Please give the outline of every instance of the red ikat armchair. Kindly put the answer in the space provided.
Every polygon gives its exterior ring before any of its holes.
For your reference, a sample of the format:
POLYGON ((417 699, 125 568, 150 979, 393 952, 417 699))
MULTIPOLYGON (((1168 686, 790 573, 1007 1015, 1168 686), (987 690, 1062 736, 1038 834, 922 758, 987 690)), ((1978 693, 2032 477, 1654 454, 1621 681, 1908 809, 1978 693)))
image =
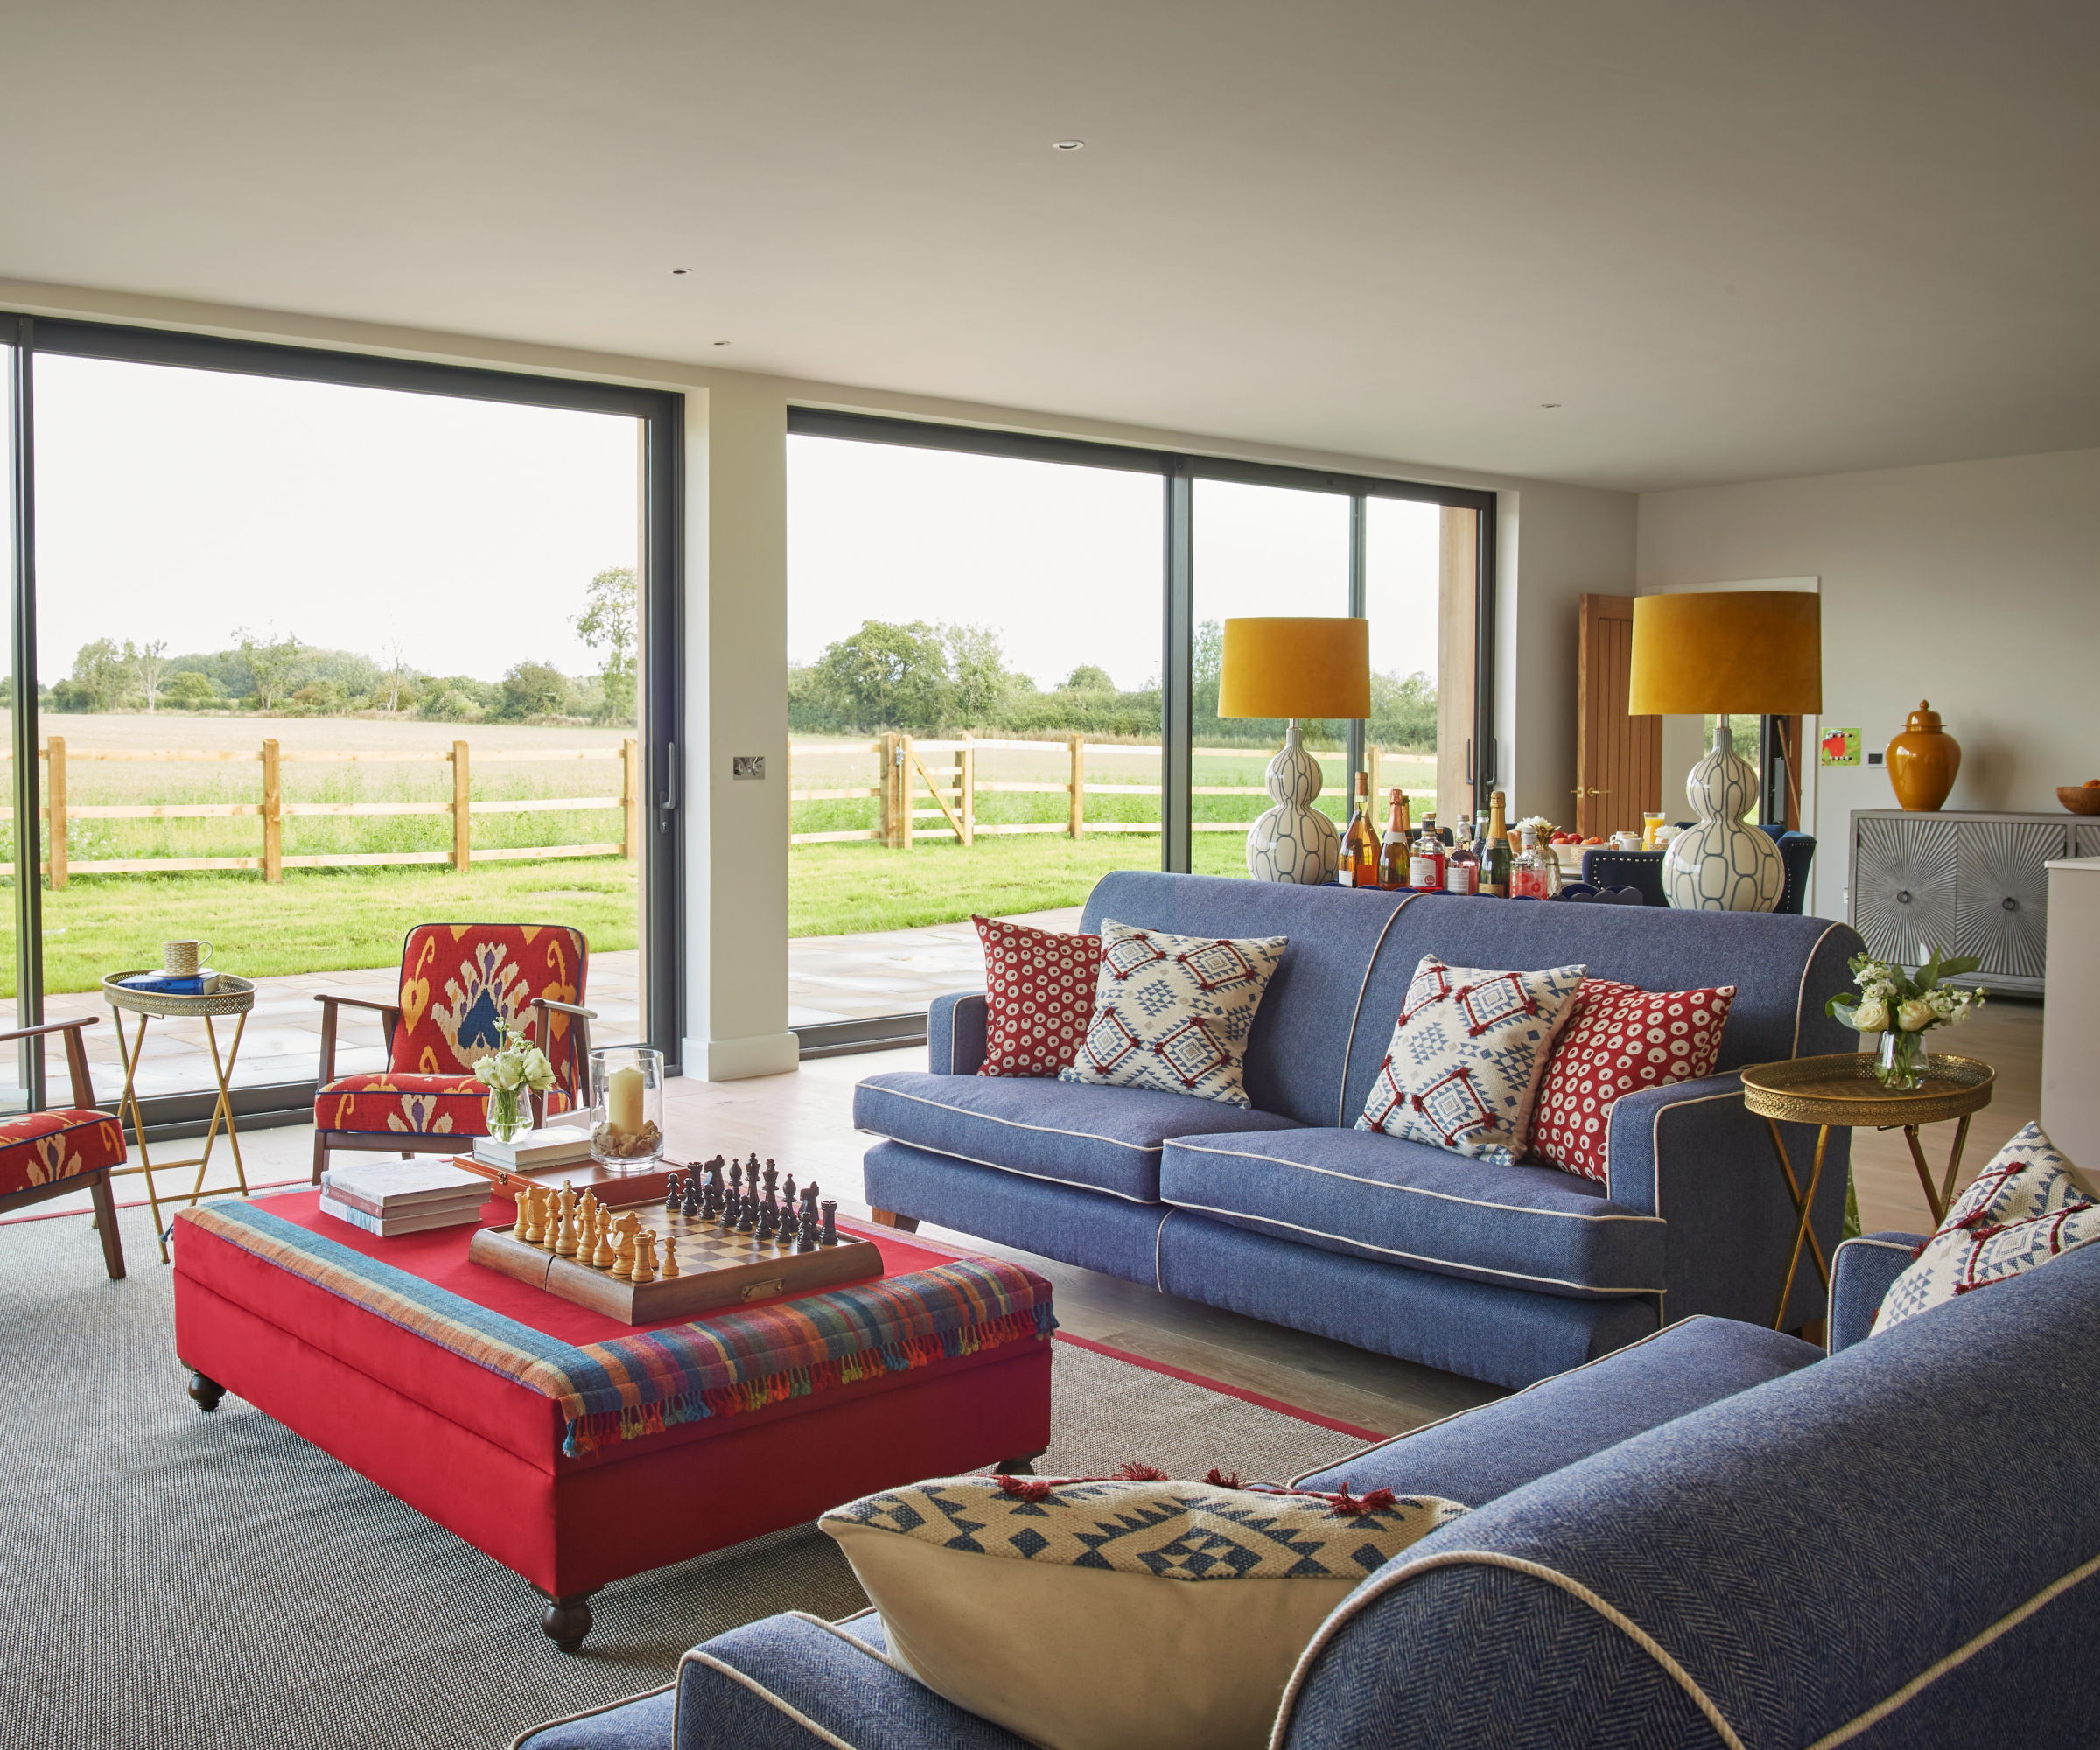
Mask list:
POLYGON ((588 1100, 589 1010, 582 1006, 589 949, 582 932, 560 926, 466 923, 417 925, 405 938, 397 999, 393 1005, 322 992, 316 998, 324 1008, 312 1179, 318 1184, 333 1149, 413 1153, 466 1153, 486 1130, 486 1088, 473 1076, 477 1062, 500 1047, 506 1026, 518 1026, 547 1053, 556 1074, 553 1091, 531 1096, 534 1124, 588 1100), (346 1005, 381 1014, 388 1040, 388 1068, 382 1071, 337 1077, 334 1062, 338 1012, 346 1005))
POLYGON ((40 1035, 64 1034, 74 1106, 18 1114, 0 1119, 0 1211, 87 1189, 90 1195, 108 1278, 120 1280, 127 1275, 109 1180, 110 1169, 124 1166, 128 1157, 121 1124, 116 1116, 96 1109, 81 1029, 100 1020, 92 1015, 0 1032, 0 1043, 40 1035))

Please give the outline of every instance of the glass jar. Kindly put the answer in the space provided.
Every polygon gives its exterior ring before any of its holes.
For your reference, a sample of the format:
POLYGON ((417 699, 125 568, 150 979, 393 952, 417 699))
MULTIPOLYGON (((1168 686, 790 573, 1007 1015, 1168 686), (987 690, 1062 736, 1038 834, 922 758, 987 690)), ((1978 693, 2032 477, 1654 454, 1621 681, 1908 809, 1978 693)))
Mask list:
POLYGON ((595 1049, 590 1054, 592 1156, 598 1164, 620 1172, 649 1168, 664 1152, 664 1138, 661 1121, 665 1060, 662 1053, 647 1047, 620 1046, 595 1049))
POLYGON ((1510 877, 1510 897, 1544 900, 1551 896, 1548 874, 1544 865, 1547 859, 1538 846, 1535 830, 1526 830, 1521 833, 1522 846, 1512 864, 1510 877))
POLYGON ((1908 1032, 1894 1028, 1882 1033, 1875 1074, 1883 1087, 1894 1089, 1911 1089, 1919 1087, 1925 1081, 1928 1060, 1926 1031, 1908 1032))

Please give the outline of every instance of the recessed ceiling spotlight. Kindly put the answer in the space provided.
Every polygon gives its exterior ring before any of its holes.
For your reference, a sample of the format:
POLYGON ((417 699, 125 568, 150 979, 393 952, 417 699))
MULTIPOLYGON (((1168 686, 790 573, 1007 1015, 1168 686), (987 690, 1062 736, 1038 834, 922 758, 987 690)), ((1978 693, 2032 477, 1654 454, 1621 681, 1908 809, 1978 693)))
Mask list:
POLYGON ((690 269, 682 267, 670 270, 671 274, 675 276, 682 276, 690 273, 690 269))
POLYGON ((1559 408, 1564 404, 1558 402, 1550 402, 1539 404, 1542 408, 1549 410, 1559 408))
POLYGON ((718 340, 711 343, 718 347, 726 346, 732 344, 729 340, 718 340))
POLYGON ((1061 152, 1073 152, 1084 149, 1085 141, 1075 139, 1068 139, 1053 142, 1053 150, 1061 152))

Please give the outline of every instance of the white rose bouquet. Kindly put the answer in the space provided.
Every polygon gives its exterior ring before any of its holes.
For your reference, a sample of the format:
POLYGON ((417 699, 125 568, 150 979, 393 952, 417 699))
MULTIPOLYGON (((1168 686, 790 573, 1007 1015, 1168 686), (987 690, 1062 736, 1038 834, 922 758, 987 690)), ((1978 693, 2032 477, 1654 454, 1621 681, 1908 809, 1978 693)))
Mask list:
POLYGON ((1850 961, 1857 993, 1839 992, 1826 1002, 1827 1013, 1858 1032, 1882 1034, 1877 1075, 1886 1088, 1914 1088, 1922 1081, 1927 1054, 1923 1035, 1932 1028, 1959 1024, 1986 1000, 1984 989, 1959 990, 1943 981, 1975 971, 1980 962, 1974 957, 1942 958, 1936 949, 1914 974, 1863 953, 1850 961))
POLYGON ((492 1136, 507 1143, 529 1128, 529 1120, 521 1097, 528 1092, 543 1094, 554 1088, 556 1078, 552 1065, 542 1051, 519 1027, 506 1026, 501 1047, 482 1058, 475 1067, 475 1077, 490 1089, 486 1110, 492 1136))

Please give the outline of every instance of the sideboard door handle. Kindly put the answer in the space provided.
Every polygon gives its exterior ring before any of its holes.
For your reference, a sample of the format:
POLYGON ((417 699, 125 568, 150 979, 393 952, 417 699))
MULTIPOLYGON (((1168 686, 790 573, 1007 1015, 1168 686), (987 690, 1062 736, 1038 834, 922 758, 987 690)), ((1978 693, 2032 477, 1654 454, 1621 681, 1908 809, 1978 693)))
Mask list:
POLYGON ((1907 905, 1910 903, 1912 896, 1908 890, 1900 890, 1894 896, 1897 903, 1907 905))
POLYGON ((2007 894, 2001 900, 2001 908, 2006 911, 2013 911, 2019 908, 2018 902, 2015 897, 2007 894))

